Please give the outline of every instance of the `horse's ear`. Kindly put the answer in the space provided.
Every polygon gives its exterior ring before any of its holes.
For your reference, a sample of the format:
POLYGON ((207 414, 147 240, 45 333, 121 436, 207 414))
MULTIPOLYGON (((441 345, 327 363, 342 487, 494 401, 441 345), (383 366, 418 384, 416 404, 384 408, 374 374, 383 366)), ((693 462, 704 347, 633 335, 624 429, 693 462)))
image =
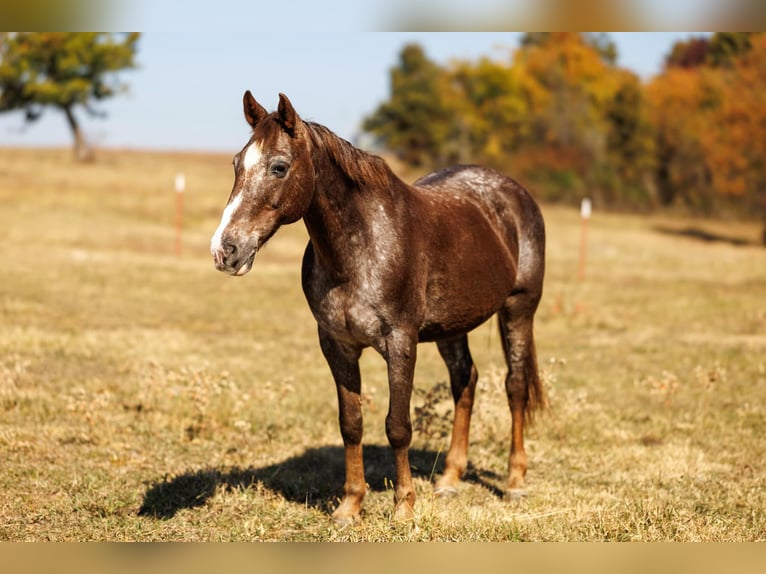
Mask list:
POLYGON ((296 128, 299 121, 298 115, 288 98, 283 93, 279 93, 279 98, 278 113, 281 124, 290 136, 294 136, 296 132, 296 128))
POLYGON ((243 96, 243 103, 245 119, 252 128, 264 117, 269 113, 256 101, 251 92, 248 89, 243 96))

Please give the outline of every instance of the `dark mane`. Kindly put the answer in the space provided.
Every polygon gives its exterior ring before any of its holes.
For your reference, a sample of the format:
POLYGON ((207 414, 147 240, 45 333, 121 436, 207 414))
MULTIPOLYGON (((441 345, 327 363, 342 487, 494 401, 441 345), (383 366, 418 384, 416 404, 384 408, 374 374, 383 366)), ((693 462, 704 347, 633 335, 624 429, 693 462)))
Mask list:
POLYGON ((304 122, 309 128, 309 133, 313 144, 326 151, 331 160, 349 180, 353 181, 360 188, 369 186, 382 187, 387 187, 391 180, 397 178, 384 160, 378 156, 359 149, 346 140, 338 136, 323 125, 312 122, 304 122))

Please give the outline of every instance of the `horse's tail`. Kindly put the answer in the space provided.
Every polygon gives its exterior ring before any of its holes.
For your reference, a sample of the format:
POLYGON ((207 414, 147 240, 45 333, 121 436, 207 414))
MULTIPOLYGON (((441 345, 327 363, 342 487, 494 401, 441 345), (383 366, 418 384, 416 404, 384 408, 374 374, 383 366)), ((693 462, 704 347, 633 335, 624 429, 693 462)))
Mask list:
POLYGON ((530 351, 524 363, 524 378, 526 385, 527 400, 525 410, 525 420, 531 424, 534 420, 535 414, 548 406, 548 402, 543 383, 538 368, 534 339, 530 339, 530 351))

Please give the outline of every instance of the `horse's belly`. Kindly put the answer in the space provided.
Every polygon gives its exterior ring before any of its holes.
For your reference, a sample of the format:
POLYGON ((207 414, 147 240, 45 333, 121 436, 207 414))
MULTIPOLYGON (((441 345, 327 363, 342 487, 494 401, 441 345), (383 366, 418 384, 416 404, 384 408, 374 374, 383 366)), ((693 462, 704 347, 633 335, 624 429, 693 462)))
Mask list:
POLYGON ((487 313, 480 315, 473 315, 464 317, 463 320, 457 320, 453 317, 449 317, 447 321, 437 321, 425 323, 419 332, 419 341, 424 342, 435 341, 449 338, 466 333, 471 331, 483 323, 493 315, 497 310, 497 308, 487 313))
POLYGON ((500 309, 513 290, 515 279, 516 269, 512 262, 498 259, 489 266, 466 265, 464 272, 441 273, 430 276, 427 287, 424 320, 420 331, 420 339, 424 341, 439 339, 467 332, 480 325, 500 309))

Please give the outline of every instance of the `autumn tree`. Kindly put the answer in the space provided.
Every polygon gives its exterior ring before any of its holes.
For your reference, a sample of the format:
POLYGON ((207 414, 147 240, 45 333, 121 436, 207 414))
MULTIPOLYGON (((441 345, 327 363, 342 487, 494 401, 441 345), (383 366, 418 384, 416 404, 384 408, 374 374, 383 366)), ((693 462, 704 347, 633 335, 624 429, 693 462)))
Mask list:
POLYGON ((670 52, 665 59, 665 68, 683 68, 687 69, 694 68, 704 65, 708 60, 708 54, 710 50, 710 40, 706 37, 693 37, 686 40, 676 42, 672 47, 670 52))
POLYGON ((763 239, 766 243, 766 34, 758 34, 748 38, 746 47, 727 61, 725 65, 716 71, 718 78, 718 97, 706 114, 709 119, 709 128, 702 133, 700 138, 711 174, 711 185, 717 193, 740 203, 749 213, 760 212, 765 222, 763 239))
POLYGON ((580 196, 586 188, 606 200, 621 195, 619 175, 628 174, 633 182, 641 182, 646 169, 646 155, 652 153, 647 144, 647 120, 642 99, 631 92, 623 73, 615 65, 617 54, 613 42, 604 34, 558 33, 528 33, 523 36, 520 48, 505 58, 482 58, 477 61, 457 61, 443 67, 429 60, 418 45, 408 45, 401 51, 398 65, 391 71, 391 96, 365 121, 364 128, 378 136, 381 143, 413 165, 478 162, 499 168, 535 183, 544 195, 555 198, 580 196), (635 110, 628 109, 633 103, 640 106, 635 110))
POLYGON ((735 60, 751 50, 752 44, 751 42, 752 32, 717 32, 710 39, 707 57, 707 63, 715 67, 732 66, 735 60))
POLYGON ((627 71, 623 71, 619 74, 617 87, 613 97, 607 101, 605 111, 607 123, 606 144, 609 166, 617 177, 618 181, 611 190, 612 194, 623 196, 611 198, 614 203, 621 202, 652 204, 656 203, 653 179, 656 156, 654 131, 650 121, 648 105, 642 83, 636 75, 627 71))
POLYGON ((116 72, 135 67, 134 57, 139 37, 139 33, 119 34, 97 33, 4 33, 0 34, 0 112, 19 110, 24 112, 27 121, 34 121, 40 118, 45 108, 49 107, 59 110, 64 114, 73 136, 75 156, 78 160, 89 159, 92 154, 81 128, 76 112, 78 108, 90 115, 99 117, 105 114, 94 105, 123 91, 127 87, 116 79, 116 72))
MULTIPOLYGON (((616 64, 618 54, 616 46, 607 33, 601 32, 597 33, 576 33, 580 41, 595 51, 605 63, 612 65, 616 64)), ((561 34, 546 32, 528 32, 523 34, 520 43, 522 49, 545 46, 552 42, 558 42, 563 37, 569 36, 569 34, 561 34)))
POLYGON ((656 138, 657 186, 665 203, 683 203, 699 211, 713 213, 722 205, 738 206, 743 211, 762 210, 766 217, 766 105, 766 34, 736 33, 717 33, 708 38, 693 39, 677 43, 670 52, 665 70, 646 86, 656 138))
POLYGON ((651 120, 656 134, 656 181, 662 205, 685 204, 697 210, 710 211, 713 197, 710 185, 710 170, 705 158, 701 135, 708 126, 708 120, 701 112, 706 98, 710 99, 716 90, 713 76, 688 67, 673 66, 651 81, 646 89, 650 105, 651 120))
POLYGON ((516 70, 510 67, 510 63, 505 64, 485 57, 476 62, 456 62, 449 71, 453 89, 451 93, 456 100, 449 107, 456 112, 458 125, 459 160, 464 163, 469 160, 476 161, 499 167, 523 144, 526 138, 526 121, 528 110, 516 70))
POLYGON ((562 198, 568 194, 580 194, 587 188, 603 195, 612 194, 602 188, 618 184, 613 179, 603 177, 609 159, 606 147, 608 122, 605 111, 617 88, 616 68, 611 64, 612 56, 607 57, 587 41, 587 37, 577 33, 552 33, 534 36, 534 40, 529 39, 515 55, 513 66, 517 69, 529 111, 526 130, 528 138, 525 155, 534 154, 539 167, 536 172, 551 175, 550 189, 560 188, 556 196, 562 198))
POLYGON ((457 61, 443 67, 429 60, 417 44, 403 48, 397 66, 391 71, 391 97, 368 118, 364 127, 378 136, 381 142, 411 164, 424 165, 474 161, 500 168, 532 185, 540 196, 549 200, 577 200, 586 193, 601 204, 622 207, 654 207, 679 205, 710 215, 723 206, 753 213, 753 209, 766 209, 766 33, 724 33, 692 37, 676 43, 667 55, 663 72, 646 82, 616 64, 617 52, 609 37, 601 34, 561 33, 525 33, 518 49, 506 58, 482 58, 477 61, 457 61))
POLYGON ((447 105, 447 92, 449 88, 444 71, 427 57, 422 47, 417 44, 409 44, 402 49, 398 63, 390 72, 390 99, 382 104, 364 120, 363 129, 375 135, 385 146, 411 165, 419 166, 446 163, 445 146, 454 129, 453 116, 447 105))

